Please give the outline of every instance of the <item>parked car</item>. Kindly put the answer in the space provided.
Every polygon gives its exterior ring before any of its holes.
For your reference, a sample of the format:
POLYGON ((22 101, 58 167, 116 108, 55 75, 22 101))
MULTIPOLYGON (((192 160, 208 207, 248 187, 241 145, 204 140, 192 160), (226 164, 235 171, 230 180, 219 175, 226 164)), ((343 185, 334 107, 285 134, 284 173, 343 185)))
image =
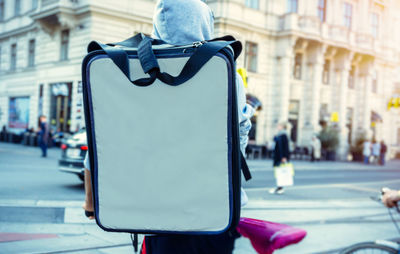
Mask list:
POLYGON ((71 135, 69 133, 65 132, 56 132, 52 135, 52 139, 53 145, 58 147, 62 144, 64 140, 68 139, 71 135))
POLYGON ((79 178, 83 181, 84 179, 84 166, 83 162, 88 149, 87 143, 86 130, 82 129, 68 138, 63 140, 61 147, 61 158, 59 161, 59 171, 77 174, 79 178))

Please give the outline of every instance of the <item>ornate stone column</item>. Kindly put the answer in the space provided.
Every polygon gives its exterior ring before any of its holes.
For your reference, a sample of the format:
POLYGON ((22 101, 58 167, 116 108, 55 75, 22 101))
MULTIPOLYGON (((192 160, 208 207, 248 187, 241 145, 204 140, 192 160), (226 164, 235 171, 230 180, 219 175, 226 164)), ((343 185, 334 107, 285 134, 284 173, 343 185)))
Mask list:
POLYGON ((364 81, 363 83, 364 87, 362 91, 363 103, 363 110, 364 108, 362 115, 362 128, 365 132, 367 136, 367 138, 372 138, 371 123, 371 107, 370 102, 372 82, 372 75, 373 74, 369 73, 364 76, 364 81))
POLYGON ((274 106, 272 110, 272 126, 276 125, 279 122, 288 120, 288 114, 290 95, 290 85, 292 77, 293 63, 293 51, 296 39, 295 37, 287 37, 277 41, 278 52, 276 58, 276 75, 274 87, 271 94, 272 98, 271 98, 274 103, 274 106))
POLYGON ((307 55, 307 62, 309 75, 307 75, 310 79, 306 81, 303 99, 304 108, 303 112, 304 118, 304 123, 302 137, 302 144, 307 145, 309 144, 313 134, 317 133, 319 130, 319 116, 321 103, 320 102, 321 89, 324 58, 327 46, 322 44, 317 43, 313 43, 308 46, 307 55))
POLYGON ((349 74, 351 67, 351 61, 355 53, 345 50, 341 50, 336 57, 335 62, 335 74, 336 78, 335 87, 333 94, 333 103, 334 101, 333 109, 338 113, 339 117, 339 121, 337 125, 339 132, 339 147, 337 151, 338 159, 346 160, 349 147, 348 140, 348 134, 349 130, 346 126, 346 118, 348 83, 349 78, 349 74))
POLYGON ((359 77, 360 82, 359 89, 360 100, 359 101, 359 110, 360 114, 358 120, 358 129, 369 138, 372 138, 371 123, 371 109, 370 100, 372 84, 372 80, 373 60, 367 60, 360 66, 359 77))

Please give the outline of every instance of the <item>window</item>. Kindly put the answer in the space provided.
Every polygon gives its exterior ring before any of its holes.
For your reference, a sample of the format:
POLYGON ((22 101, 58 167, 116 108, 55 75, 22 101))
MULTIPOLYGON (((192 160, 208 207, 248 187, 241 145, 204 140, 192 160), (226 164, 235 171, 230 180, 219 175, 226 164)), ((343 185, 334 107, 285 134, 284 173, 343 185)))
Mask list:
POLYGON ((371 89, 373 93, 377 93, 378 89, 378 76, 375 70, 372 75, 372 82, 371 89))
POLYGON ((8 116, 8 127, 13 128, 20 129, 24 129, 28 128, 29 124, 30 101, 30 97, 10 97, 9 101, 8 116))
POLYGON ((38 6, 38 0, 32 0, 32 9, 36 9, 38 6))
POLYGON ((372 34, 374 38, 377 38, 378 37, 379 21, 379 15, 376 13, 371 13, 371 34, 372 34))
POLYGON ((398 128, 397 133, 397 144, 400 145, 400 128, 398 128))
POLYGON ((329 84, 330 80, 330 60, 325 60, 323 67, 323 71, 322 80, 324 84, 329 84))
POLYGON ((394 94, 396 94, 400 96, 400 82, 397 82, 393 84, 394 88, 393 87, 394 94))
POLYGON ((256 9, 259 9, 259 0, 246 0, 245 2, 245 6, 256 9))
POLYGON ((351 67, 348 78, 348 88, 350 89, 354 89, 355 87, 355 68, 356 67, 352 66, 351 67))
POLYGON ((344 17, 343 15, 344 21, 344 26, 350 29, 351 29, 352 23, 352 12, 353 6, 349 3, 344 3, 344 17))
POLYGON ((325 22, 326 20, 326 0, 319 0, 318 3, 318 16, 321 22, 325 22))
POLYGON ((246 42, 246 46, 245 63, 245 67, 251 72, 257 72, 257 61, 258 45, 255 43, 250 42, 246 42))
POLYGON ((287 5, 288 3, 288 13, 297 13, 298 9, 298 0, 288 0, 287 5))
POLYGON ((16 70, 17 58, 17 44, 12 44, 11 47, 11 53, 10 66, 10 70, 12 71, 16 70))
POLYGON ((18 16, 20 14, 21 6, 21 0, 15 0, 14 13, 15 16, 18 16))
POLYGON ((28 52, 28 67, 33 67, 35 64, 35 41, 36 40, 32 39, 29 41, 28 52))
POLYGON ((320 122, 327 122, 329 119, 329 117, 328 104, 324 103, 322 105, 321 103, 320 110, 320 122))
POLYGON ((353 108, 349 107, 346 110, 346 125, 348 125, 352 124, 353 114, 354 111, 353 108))
POLYGON ((293 71, 293 77, 300 80, 301 79, 302 69, 302 54, 300 53, 296 53, 295 58, 294 66, 293 71))
POLYGON ((60 55, 60 59, 61 61, 69 59, 68 58, 69 40, 69 30, 65 30, 61 32, 61 40, 60 55))
POLYGON ((5 7, 4 0, 0 0, 0 21, 3 21, 4 19, 5 7))

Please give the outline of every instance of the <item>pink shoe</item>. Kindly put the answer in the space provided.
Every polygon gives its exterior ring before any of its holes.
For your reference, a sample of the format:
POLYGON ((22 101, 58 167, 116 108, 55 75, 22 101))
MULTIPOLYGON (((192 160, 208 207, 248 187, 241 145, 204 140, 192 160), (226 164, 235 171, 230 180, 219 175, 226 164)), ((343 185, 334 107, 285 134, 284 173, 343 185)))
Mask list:
POLYGON ((292 227, 287 225, 281 224, 260 220, 248 218, 241 218, 238 226, 237 231, 243 236, 250 239, 252 245, 258 254, 269 254, 273 253, 277 249, 283 248, 289 245, 298 243, 305 237, 307 233, 305 230, 292 227))

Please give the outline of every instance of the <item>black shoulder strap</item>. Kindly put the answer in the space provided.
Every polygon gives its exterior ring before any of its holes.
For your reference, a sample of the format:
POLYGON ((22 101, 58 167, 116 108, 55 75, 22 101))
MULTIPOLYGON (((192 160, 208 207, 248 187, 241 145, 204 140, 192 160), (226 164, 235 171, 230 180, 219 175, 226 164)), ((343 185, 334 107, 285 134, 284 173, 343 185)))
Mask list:
POLYGON ((241 166, 242 172, 244 176, 246 181, 249 181, 252 177, 248 166, 245 158, 242 152, 240 152, 241 162, 241 166))

